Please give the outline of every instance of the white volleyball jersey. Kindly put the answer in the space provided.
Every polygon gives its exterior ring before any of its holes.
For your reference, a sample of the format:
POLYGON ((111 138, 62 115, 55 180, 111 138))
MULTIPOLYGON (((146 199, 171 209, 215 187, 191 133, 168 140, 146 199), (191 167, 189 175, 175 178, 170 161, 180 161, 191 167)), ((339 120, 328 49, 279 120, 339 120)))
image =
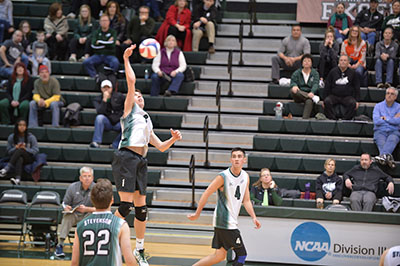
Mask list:
POLYGON ((400 264, 400 246, 395 246, 391 248, 390 248, 388 252, 385 257, 384 262, 384 266, 399 266, 400 264))
POLYGON ((128 147, 130 146, 135 147, 145 147, 145 151, 143 156, 146 156, 148 148, 148 143, 150 142, 150 138, 153 127, 150 116, 135 103, 131 112, 125 118, 121 117, 120 121, 121 125, 121 130, 122 134, 121 136, 121 140, 119 144, 119 148, 128 147))
POLYGON ((248 178, 248 174, 242 169, 239 176, 234 176, 229 168, 219 174, 224 178, 224 184, 223 191, 218 189, 217 192, 218 194, 217 205, 214 212, 213 226, 218 228, 227 229, 238 229, 238 223, 237 219, 240 211, 246 189, 247 189, 248 178))

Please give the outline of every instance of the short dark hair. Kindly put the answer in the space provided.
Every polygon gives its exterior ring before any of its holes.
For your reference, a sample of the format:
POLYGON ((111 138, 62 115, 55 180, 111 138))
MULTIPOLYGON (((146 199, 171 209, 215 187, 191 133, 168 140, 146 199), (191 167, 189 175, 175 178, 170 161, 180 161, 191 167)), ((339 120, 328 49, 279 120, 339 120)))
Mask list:
POLYGON ((102 178, 98 179, 91 192, 91 200, 93 204, 96 209, 107 209, 110 205, 113 195, 112 185, 110 181, 108 179, 102 178))
POLYGON ((143 5, 139 7, 139 10, 143 8, 147 9, 150 13, 150 7, 145 5, 143 5))
POLYGON ((243 153, 244 157, 246 155, 245 150, 240 147, 236 147, 232 149, 231 152, 231 156, 233 153, 234 152, 239 151, 243 153))
POLYGON ((368 156, 371 161, 372 158, 370 154, 365 152, 363 153, 362 153, 360 157, 363 155, 368 155, 368 156))
POLYGON ((304 54, 301 58, 301 65, 303 63, 304 59, 309 58, 313 64, 313 60, 311 54, 304 54))
POLYGON ((298 27, 300 27, 301 30, 301 25, 299 24, 292 24, 291 28, 298 27))

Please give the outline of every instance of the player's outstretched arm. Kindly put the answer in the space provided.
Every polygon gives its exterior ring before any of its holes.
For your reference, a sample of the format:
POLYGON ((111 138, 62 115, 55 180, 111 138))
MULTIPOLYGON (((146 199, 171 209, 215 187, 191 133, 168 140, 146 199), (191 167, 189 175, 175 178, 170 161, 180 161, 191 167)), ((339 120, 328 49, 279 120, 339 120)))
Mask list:
POLYGON ((199 218, 200 215, 202 210, 207 202, 208 198, 215 192, 224 185, 224 180, 222 176, 218 175, 211 183, 206 190, 202 195, 198 203, 198 206, 195 213, 187 215, 188 219, 189 219, 193 221, 199 218))
POLYGON ((243 200, 243 205, 248 213, 252 218, 255 225, 255 228, 258 229, 261 227, 261 223, 258 220, 254 211, 253 205, 252 204, 250 200, 249 184, 249 181, 248 181, 245 193, 243 200))
POLYGON ((165 141, 161 141, 155 134, 156 133, 152 132, 150 138, 150 143, 155 147, 162 152, 166 151, 168 149, 177 141, 181 140, 182 138, 182 136, 179 130, 176 130, 170 129, 171 134, 171 138, 165 141))
POLYGON ((120 241, 121 251, 125 261, 125 264, 129 266, 135 266, 137 265, 136 260, 133 255, 131 246, 130 237, 130 232, 128 224, 125 222, 122 226, 120 230, 119 243, 120 241))
POLYGON ((79 239, 76 231, 75 229, 75 233, 73 247, 71 263, 71 266, 78 266, 80 258, 79 259, 80 254, 79 247, 79 239))
POLYGON ((126 49, 123 56, 124 60, 125 74, 128 88, 128 92, 125 101, 124 109, 124 113, 123 117, 126 117, 131 111, 134 105, 135 86, 136 78, 135 74, 130 63, 129 59, 133 52, 133 51, 136 47, 136 45, 132 45, 126 49))

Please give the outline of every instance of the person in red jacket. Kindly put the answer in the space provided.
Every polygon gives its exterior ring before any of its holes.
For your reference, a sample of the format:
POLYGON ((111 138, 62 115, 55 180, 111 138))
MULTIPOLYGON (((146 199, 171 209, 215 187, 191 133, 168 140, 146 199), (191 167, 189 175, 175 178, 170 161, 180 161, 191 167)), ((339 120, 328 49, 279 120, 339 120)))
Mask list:
POLYGON ((188 8, 187 0, 176 0, 174 4, 169 9, 166 15, 166 18, 157 33, 156 39, 163 47, 164 41, 168 35, 174 35, 178 42, 178 46, 184 51, 192 51, 192 34, 190 29, 191 21, 191 12, 188 8))

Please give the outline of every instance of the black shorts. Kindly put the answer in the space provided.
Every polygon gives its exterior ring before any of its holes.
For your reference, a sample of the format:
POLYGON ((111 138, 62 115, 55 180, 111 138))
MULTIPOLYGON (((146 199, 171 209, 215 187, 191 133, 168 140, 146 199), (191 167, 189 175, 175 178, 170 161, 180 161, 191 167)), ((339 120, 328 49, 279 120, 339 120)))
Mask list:
POLYGON ((114 152, 114 158, 112 164, 112 172, 117 190, 123 192, 134 192, 138 189, 141 195, 146 195, 147 181, 147 159, 136 153, 126 148, 123 148, 119 150, 114 152))
POLYGON ((214 227, 214 236, 212 242, 212 248, 216 249, 220 249, 222 247, 226 250, 239 248, 243 246, 244 246, 243 241, 241 237, 240 232, 238 229, 223 229, 214 227))

